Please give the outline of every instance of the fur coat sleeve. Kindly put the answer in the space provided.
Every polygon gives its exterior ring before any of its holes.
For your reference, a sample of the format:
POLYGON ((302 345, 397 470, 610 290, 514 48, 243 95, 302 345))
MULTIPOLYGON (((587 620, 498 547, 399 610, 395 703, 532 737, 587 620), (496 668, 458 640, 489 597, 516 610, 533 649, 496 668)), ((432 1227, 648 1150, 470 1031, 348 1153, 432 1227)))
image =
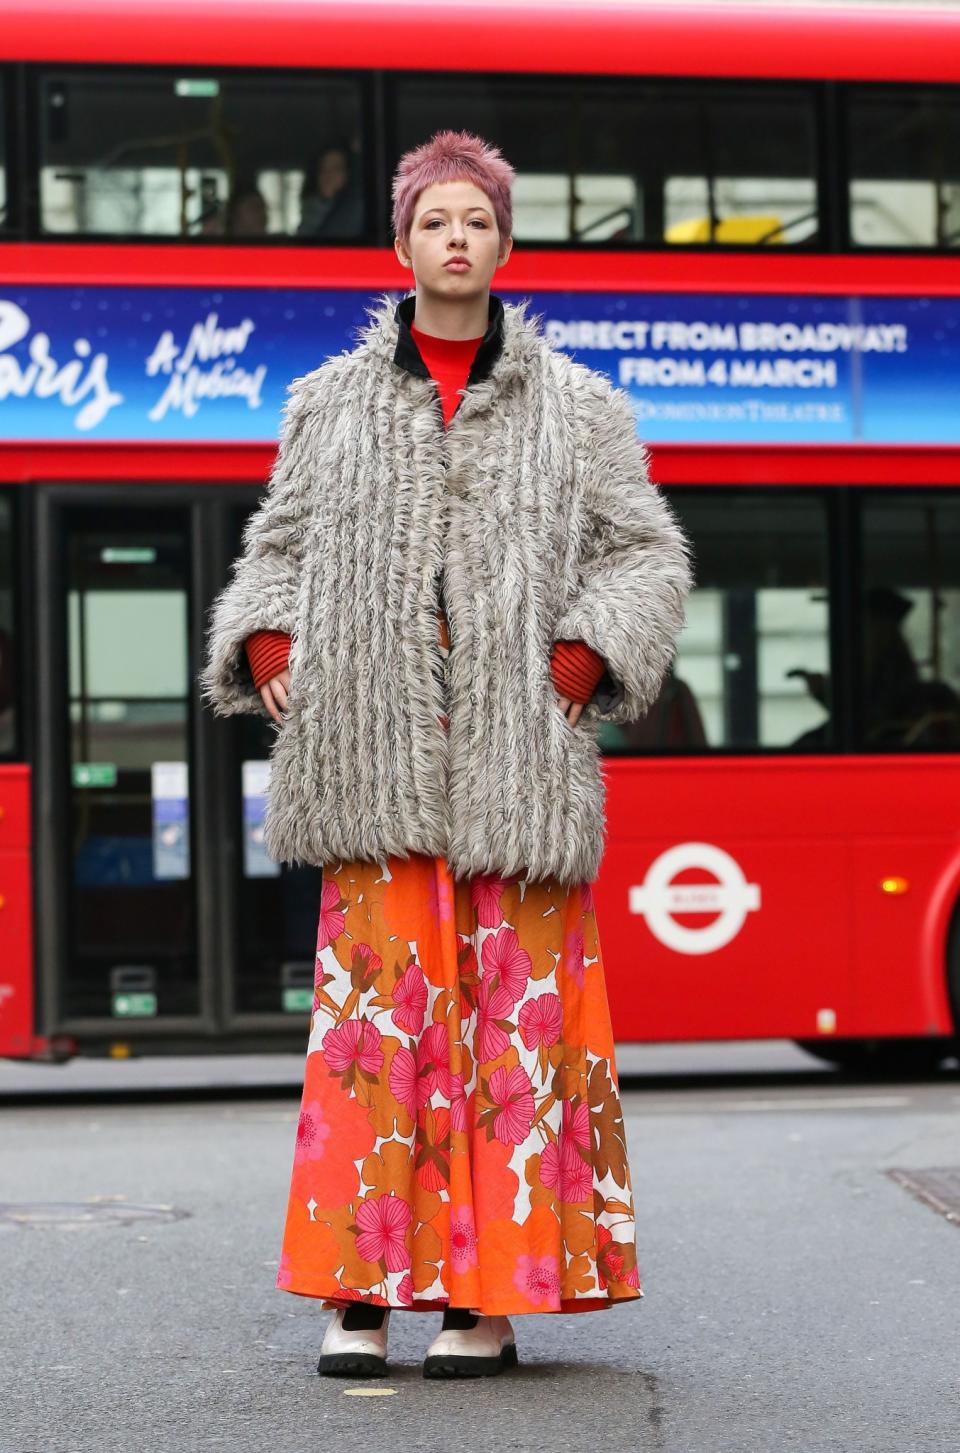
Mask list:
POLYGON ((578 466, 582 481, 583 521, 578 568, 578 591, 555 630, 555 639, 581 639, 604 659, 608 668, 585 711, 595 719, 617 723, 641 719, 653 703, 672 660, 684 619, 684 603, 692 583, 689 545, 667 501, 649 479, 647 447, 637 438, 635 418, 628 397, 599 377, 583 390, 580 439, 590 441, 578 466))
POLYGON ((207 636, 207 657, 199 679, 202 700, 219 716, 254 713, 268 714, 254 683, 243 645, 249 635, 260 630, 281 631, 294 636, 305 530, 304 521, 308 492, 304 485, 304 464, 309 434, 313 431, 313 414, 306 400, 302 379, 290 383, 281 423, 278 448, 265 495, 245 523, 241 552, 231 567, 231 579, 210 606, 207 636))

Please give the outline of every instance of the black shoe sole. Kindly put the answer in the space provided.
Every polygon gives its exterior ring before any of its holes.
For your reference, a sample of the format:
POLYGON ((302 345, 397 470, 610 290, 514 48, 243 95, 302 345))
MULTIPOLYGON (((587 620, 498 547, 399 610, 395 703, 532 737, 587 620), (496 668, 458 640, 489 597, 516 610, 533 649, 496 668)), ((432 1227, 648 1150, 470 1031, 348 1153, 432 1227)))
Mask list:
POLYGON ((433 1355, 426 1358, 423 1365, 423 1377, 429 1379, 438 1379, 493 1376, 498 1374, 508 1368, 518 1366, 518 1360, 515 1342, 505 1345, 500 1355, 496 1357, 483 1357, 456 1355, 433 1355))
POLYGON ((363 1377, 378 1377, 387 1375, 387 1365, 385 1359, 372 1354, 342 1353, 321 1355, 316 1372, 322 1376, 363 1377))

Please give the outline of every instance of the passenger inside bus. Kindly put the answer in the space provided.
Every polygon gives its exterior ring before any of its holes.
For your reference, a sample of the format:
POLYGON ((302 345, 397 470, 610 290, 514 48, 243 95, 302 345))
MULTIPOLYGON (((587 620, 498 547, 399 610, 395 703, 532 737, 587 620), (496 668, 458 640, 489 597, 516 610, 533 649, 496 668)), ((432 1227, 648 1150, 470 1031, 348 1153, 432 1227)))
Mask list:
POLYGON ((262 194, 254 183, 242 183, 236 186, 226 206, 225 219, 225 235, 249 237, 266 235, 269 229, 267 204, 262 194))
POLYGON ((695 696, 688 683, 679 677, 671 665, 659 694, 645 717, 638 721, 621 726, 616 744, 636 750, 657 750, 678 751, 708 746, 707 737, 701 713, 695 696))
POLYGON ((301 219, 297 231, 298 235, 349 238, 356 238, 363 231, 363 198, 354 158, 349 147, 343 144, 329 145, 310 160, 304 170, 304 179, 301 194, 301 219))
MULTIPOLYGON (((892 587, 883 585, 870 588, 864 596, 863 627, 863 669, 861 680, 862 742, 867 748, 923 747, 949 749, 960 746, 960 695, 942 679, 925 679, 903 632, 903 623, 915 606, 912 599, 892 587)), ((803 680, 811 697, 830 711, 830 679, 823 673, 815 673, 794 667, 786 676, 803 680)), ((793 745, 816 750, 830 742, 830 719, 798 738, 793 745)))

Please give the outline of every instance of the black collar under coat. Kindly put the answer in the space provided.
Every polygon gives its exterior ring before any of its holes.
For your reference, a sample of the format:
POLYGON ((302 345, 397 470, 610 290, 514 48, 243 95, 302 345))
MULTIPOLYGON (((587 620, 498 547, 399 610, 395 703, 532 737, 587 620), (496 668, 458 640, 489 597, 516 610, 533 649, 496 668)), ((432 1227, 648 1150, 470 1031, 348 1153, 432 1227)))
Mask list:
MULTIPOLYGON (((503 348, 504 338, 504 310, 502 300, 492 292, 489 296, 488 326, 475 354, 465 387, 487 379, 503 348)), ((398 335, 393 362, 409 372, 424 379, 431 377, 410 330, 410 325, 414 320, 416 297, 410 295, 397 305, 395 315, 398 325, 398 335)))

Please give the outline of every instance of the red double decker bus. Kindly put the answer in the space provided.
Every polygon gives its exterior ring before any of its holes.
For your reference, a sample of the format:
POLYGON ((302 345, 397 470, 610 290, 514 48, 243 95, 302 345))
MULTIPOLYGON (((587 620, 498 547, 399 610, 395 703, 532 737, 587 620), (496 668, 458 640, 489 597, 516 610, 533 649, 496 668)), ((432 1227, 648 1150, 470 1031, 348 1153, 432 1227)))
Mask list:
POLYGON ((960 271, 960 18, 942 10, 712 4, 366 3, 144 0, 123 13, 107 0, 0 0, 0 1054, 300 1048, 312 984, 318 869, 280 867, 263 853, 262 823, 272 733, 267 719, 214 720, 195 693, 207 607, 223 583, 269 470, 286 382, 352 342, 371 294, 407 287, 389 242, 389 180, 398 155, 442 126, 464 127, 502 145, 517 171, 514 251, 497 291, 529 298, 549 337, 628 391, 659 482, 668 490, 696 549, 697 583, 675 667, 648 719, 630 728, 604 727, 609 843, 596 889, 615 1027, 620 1041, 792 1037, 836 1062, 932 1063, 954 1051, 960 1007, 960 271))

